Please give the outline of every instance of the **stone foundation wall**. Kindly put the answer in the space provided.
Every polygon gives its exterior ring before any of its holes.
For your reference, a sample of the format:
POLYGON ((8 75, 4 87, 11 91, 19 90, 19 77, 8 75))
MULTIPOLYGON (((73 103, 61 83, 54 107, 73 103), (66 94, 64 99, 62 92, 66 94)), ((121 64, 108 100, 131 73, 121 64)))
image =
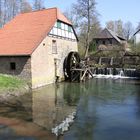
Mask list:
POLYGON ((26 56, 0 56, 0 74, 6 74, 10 75, 17 76, 25 80, 31 81, 31 61, 30 57, 26 56), (10 67, 10 63, 15 63, 16 68, 14 69, 16 70, 12 70, 10 67))

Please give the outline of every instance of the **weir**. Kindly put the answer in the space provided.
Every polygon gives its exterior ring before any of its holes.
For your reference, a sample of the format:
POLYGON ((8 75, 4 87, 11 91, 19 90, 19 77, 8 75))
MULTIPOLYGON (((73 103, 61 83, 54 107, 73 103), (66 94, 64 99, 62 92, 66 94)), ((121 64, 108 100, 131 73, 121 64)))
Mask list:
POLYGON ((112 78, 110 77, 115 78, 137 78, 138 80, 139 74, 136 70, 137 69, 130 69, 116 68, 95 68, 94 71, 94 77, 97 78, 110 78, 108 77, 112 78))

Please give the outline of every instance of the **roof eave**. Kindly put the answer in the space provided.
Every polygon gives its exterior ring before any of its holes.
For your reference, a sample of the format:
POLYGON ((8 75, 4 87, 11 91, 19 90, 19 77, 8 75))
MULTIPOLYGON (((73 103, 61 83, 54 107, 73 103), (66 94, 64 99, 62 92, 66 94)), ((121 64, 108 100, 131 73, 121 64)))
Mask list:
POLYGON ((30 57, 32 55, 30 54, 0 54, 0 57, 28 57, 26 56, 30 57))

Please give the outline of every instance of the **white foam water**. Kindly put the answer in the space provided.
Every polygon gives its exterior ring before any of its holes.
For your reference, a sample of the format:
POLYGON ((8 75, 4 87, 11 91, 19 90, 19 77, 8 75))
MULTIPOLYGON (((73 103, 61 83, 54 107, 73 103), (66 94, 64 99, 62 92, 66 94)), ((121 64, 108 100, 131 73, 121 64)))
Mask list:
POLYGON ((97 74, 93 74, 94 78, 101 79, 139 79, 136 77, 129 77, 125 76, 118 74, 120 75, 111 75, 97 74))

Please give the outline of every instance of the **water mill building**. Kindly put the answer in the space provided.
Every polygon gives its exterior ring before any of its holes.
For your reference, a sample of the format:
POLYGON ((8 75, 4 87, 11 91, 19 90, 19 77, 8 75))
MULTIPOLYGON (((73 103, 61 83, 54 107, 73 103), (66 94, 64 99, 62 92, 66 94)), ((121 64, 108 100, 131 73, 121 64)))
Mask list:
POLYGON ((54 83, 56 79, 60 81, 64 79, 63 65, 65 57, 72 51, 77 51, 77 42, 78 40, 75 31, 71 22, 56 8, 49 8, 51 9, 46 9, 38 11, 34 11, 29 13, 20 14, 16 16, 13 20, 6 24, 0 31, 0 73, 4 74, 8 74, 20 77, 26 80, 30 83, 32 88, 35 88, 49 84, 54 83))

